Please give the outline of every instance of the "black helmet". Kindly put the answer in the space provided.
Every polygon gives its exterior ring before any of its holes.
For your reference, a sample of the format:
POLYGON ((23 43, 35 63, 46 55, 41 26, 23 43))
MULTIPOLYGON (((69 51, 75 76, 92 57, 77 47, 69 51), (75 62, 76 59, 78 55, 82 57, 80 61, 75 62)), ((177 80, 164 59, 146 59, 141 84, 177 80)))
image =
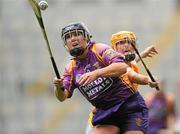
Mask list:
POLYGON ((90 38, 92 37, 90 34, 88 29, 83 23, 79 22, 73 22, 75 23, 71 23, 69 24, 63 28, 62 27, 61 36, 62 40, 63 39, 65 45, 66 43, 65 38, 64 38, 66 33, 71 32, 69 31, 79 30, 83 30, 83 32, 84 36, 87 41, 88 44, 90 42, 90 38))

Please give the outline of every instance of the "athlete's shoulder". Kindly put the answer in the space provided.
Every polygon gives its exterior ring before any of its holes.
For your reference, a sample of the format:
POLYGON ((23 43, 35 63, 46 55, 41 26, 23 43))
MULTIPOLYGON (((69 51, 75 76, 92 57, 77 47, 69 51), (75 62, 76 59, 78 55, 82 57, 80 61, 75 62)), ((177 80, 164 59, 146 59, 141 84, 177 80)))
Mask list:
POLYGON ((106 53, 109 54, 119 54, 117 52, 112 49, 110 45, 102 43, 95 43, 90 47, 91 51, 92 51, 97 54, 102 56, 103 55, 106 53))
POLYGON ((135 71, 137 74, 139 71, 139 67, 138 69, 137 62, 134 60, 130 62, 130 65, 133 71, 135 71))
POLYGON ((92 49, 100 50, 107 49, 111 49, 110 45, 103 43, 94 43, 89 47, 92 49))
POLYGON ((67 64, 65 68, 65 72, 72 72, 74 67, 76 66, 76 60, 75 59, 71 59, 69 63, 67 64))

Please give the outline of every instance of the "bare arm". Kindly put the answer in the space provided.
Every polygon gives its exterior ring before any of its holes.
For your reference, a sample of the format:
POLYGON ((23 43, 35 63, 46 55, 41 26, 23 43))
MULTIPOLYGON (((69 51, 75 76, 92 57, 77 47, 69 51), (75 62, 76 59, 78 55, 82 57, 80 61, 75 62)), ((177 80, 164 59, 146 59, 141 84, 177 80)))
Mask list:
POLYGON ((81 85, 85 85, 93 81, 99 77, 112 77, 119 76, 125 73, 126 73, 127 68, 127 64, 122 62, 118 62, 120 63, 113 63, 106 67, 92 71, 93 72, 89 72, 82 75, 78 82, 81 85))
MULTIPOLYGON (((140 56, 143 58, 151 57, 157 54, 158 54, 158 52, 155 47, 155 45, 154 47, 153 45, 148 47, 140 53, 140 56)), ((137 63, 138 61, 139 63, 140 59, 137 55, 135 59, 137 63)))
POLYGON ((98 76, 96 77, 108 77, 119 76, 125 73, 126 73, 127 67, 128 65, 122 62, 118 62, 120 63, 113 63, 106 67, 96 70, 95 69, 95 74, 96 72, 98 76))
POLYGON ((158 86, 158 82, 155 82, 151 81, 151 79, 147 76, 137 73, 133 71, 129 71, 131 72, 128 72, 128 76, 129 80, 133 83, 136 83, 142 85, 148 85, 153 88, 153 87, 157 87, 158 86))

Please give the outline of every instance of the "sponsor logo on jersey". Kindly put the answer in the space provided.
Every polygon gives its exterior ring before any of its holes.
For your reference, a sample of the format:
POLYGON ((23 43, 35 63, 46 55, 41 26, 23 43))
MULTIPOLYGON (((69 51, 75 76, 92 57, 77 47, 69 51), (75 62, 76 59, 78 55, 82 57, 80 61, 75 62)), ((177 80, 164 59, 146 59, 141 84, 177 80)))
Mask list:
POLYGON ((112 86, 113 80, 110 78, 100 77, 98 78, 89 84, 88 84, 84 86, 80 86, 79 89, 84 96, 89 100, 93 100, 94 99, 103 93, 107 90, 112 86))

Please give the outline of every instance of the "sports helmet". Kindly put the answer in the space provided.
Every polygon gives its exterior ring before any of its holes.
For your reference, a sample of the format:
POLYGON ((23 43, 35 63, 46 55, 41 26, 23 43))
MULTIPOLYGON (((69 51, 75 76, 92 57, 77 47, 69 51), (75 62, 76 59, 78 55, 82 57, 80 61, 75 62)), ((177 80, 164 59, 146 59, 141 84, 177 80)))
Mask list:
POLYGON ((92 34, 91 36, 88 29, 84 24, 85 23, 79 22, 73 22, 75 23, 71 23, 67 25, 63 28, 62 29, 61 33, 61 37, 64 43, 65 44, 66 44, 65 35, 66 33, 76 30, 83 30, 83 33, 85 38, 87 42, 88 43, 89 43, 91 38, 92 38, 92 34))
POLYGON ((137 38, 135 34, 133 32, 125 31, 121 31, 119 32, 118 32, 112 35, 111 38, 111 44, 113 49, 116 50, 116 43, 119 41, 126 39, 130 39, 135 46, 136 44, 137 38))

